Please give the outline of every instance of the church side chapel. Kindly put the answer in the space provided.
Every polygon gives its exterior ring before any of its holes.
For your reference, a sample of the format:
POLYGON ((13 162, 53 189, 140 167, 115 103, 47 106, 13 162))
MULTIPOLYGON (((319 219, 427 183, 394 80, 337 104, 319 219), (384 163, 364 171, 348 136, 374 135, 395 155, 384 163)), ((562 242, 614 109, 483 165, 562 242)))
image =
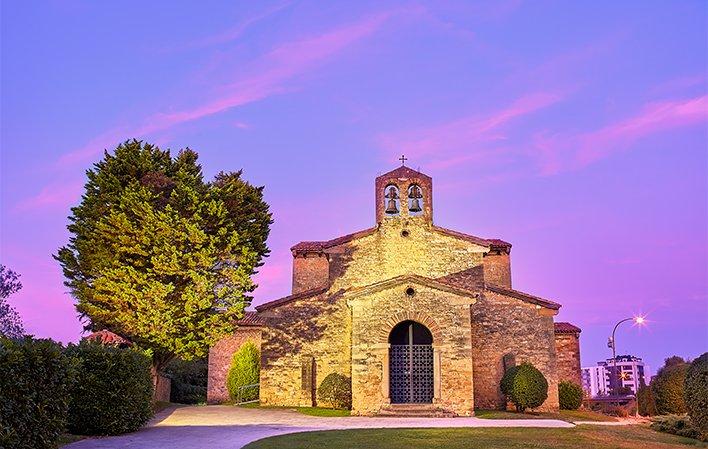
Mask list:
POLYGON ((506 368, 528 361, 541 371, 549 383, 548 397, 539 410, 558 411, 558 382, 565 379, 580 384, 579 328, 567 323, 554 323, 560 304, 513 289, 511 273, 511 244, 496 238, 482 238, 434 225, 433 216, 433 185, 431 177, 403 165, 375 179, 375 227, 325 241, 302 241, 291 248, 293 258, 292 295, 259 305, 244 315, 235 333, 212 346, 209 356, 208 401, 215 404, 229 399, 226 380, 233 353, 246 341, 252 341, 261 349, 260 403, 269 406, 321 406, 316 390, 326 376, 335 372, 351 379, 353 415, 397 414, 407 410, 432 416, 471 416, 475 409, 504 409, 507 403, 498 386, 506 368))

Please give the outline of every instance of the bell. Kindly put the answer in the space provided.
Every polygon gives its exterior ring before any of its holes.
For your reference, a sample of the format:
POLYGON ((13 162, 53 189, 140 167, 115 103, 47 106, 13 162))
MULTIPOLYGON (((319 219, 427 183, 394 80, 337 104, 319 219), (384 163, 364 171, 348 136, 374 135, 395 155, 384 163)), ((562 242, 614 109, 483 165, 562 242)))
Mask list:
POLYGON ((386 198, 393 199, 397 199, 399 198, 398 193, 395 187, 391 186, 385 196, 386 198))
POLYGON ((397 209, 396 201, 393 199, 389 199, 387 205, 387 209, 386 207, 385 213, 390 214, 398 214, 399 212, 398 207, 397 209))
POLYGON ((416 185, 412 185, 409 192, 409 198, 415 198, 419 199, 422 198, 422 193, 420 188, 416 185))
POLYGON ((411 201, 411 205, 409 209, 410 212, 415 212, 413 213, 421 212, 422 208, 421 210, 419 199, 417 198, 413 198, 411 201))

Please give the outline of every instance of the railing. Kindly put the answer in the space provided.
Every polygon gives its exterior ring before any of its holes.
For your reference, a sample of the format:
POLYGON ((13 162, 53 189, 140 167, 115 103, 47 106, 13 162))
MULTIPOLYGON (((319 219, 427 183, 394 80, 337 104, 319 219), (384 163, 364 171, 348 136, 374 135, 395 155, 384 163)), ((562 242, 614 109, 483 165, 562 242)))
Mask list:
POLYGON ((259 383, 254 383, 256 384, 245 385, 238 388, 236 393, 235 402, 236 405, 258 402, 259 400, 259 383))

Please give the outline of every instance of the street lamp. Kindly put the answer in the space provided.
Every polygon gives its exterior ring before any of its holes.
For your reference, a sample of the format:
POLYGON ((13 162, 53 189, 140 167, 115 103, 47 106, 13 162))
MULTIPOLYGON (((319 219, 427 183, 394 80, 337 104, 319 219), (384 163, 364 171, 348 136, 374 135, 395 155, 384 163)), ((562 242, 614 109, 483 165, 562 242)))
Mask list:
POLYGON ((616 363, 616 346, 615 333, 619 325, 625 322, 630 321, 634 321, 638 325, 642 325, 646 323, 646 320, 644 316, 636 316, 623 319, 616 323, 614 327, 612 332, 612 336, 608 340, 608 347, 612 348, 613 360, 613 367, 611 379, 611 386, 615 384, 615 377, 617 376, 616 363))

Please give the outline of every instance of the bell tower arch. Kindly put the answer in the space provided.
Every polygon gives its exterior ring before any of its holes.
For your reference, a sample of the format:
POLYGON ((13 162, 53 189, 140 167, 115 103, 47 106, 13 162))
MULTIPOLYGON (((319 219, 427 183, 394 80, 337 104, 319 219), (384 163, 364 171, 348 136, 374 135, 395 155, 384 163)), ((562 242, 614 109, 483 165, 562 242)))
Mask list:
POLYGON ((433 215, 432 178, 422 173, 403 165, 376 178, 375 187, 376 220, 377 224, 389 219, 403 219, 413 217, 419 217, 429 223, 433 222, 433 215))

